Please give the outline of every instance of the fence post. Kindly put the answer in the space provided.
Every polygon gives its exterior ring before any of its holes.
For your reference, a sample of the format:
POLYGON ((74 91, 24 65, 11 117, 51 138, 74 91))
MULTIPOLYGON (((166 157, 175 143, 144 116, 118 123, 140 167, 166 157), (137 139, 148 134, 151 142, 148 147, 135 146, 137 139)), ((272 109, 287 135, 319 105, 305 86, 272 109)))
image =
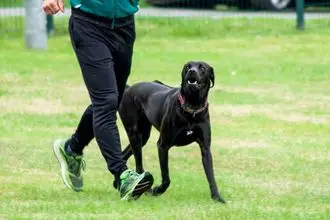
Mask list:
POLYGON ((47 28, 47 32, 48 36, 50 36, 54 34, 54 19, 53 15, 47 15, 47 22, 46 26, 47 28))
POLYGON ((304 0, 296 0, 296 6, 297 22, 297 29, 299 30, 303 30, 305 25, 304 18, 304 0))
POLYGON ((43 11, 42 6, 42 1, 38 0, 26 0, 24 1, 25 7, 25 39, 27 48, 32 49, 47 49, 47 40, 46 21, 46 17, 43 11))

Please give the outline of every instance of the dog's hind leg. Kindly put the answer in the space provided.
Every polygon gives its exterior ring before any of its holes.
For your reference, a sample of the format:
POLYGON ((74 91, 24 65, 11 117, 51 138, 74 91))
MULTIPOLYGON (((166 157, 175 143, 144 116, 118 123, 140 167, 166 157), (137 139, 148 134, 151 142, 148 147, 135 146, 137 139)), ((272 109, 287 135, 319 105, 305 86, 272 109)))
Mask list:
MULTIPOLYGON (((147 124, 143 125, 145 126, 144 131, 143 129, 141 140, 142 138, 141 142, 142 140, 141 148, 146 144, 150 136, 151 127, 151 123, 150 126, 147 126, 147 124)), ((130 143, 124 150, 123 152, 124 156, 124 160, 126 161, 130 158, 133 153, 132 148, 130 143)))
POLYGON ((128 160, 132 154, 133 153, 131 147, 130 143, 124 150, 123 152, 123 156, 124 154, 123 158, 125 161, 129 161, 128 160))
POLYGON ((136 172, 140 173, 144 172, 142 160, 142 149, 149 139, 152 125, 151 124, 148 120, 143 114, 139 114, 139 116, 133 117, 132 118, 138 120, 131 122, 127 123, 123 121, 124 126, 126 130, 129 141, 130 144, 125 148, 123 152, 124 154, 124 160, 126 160, 127 161, 132 154, 134 155, 136 167, 136 172))
POLYGON ((136 172, 140 173, 144 173, 142 158, 142 149, 143 147, 147 142, 150 136, 151 129, 151 125, 147 119, 143 117, 141 117, 138 124, 137 129, 133 131, 129 137, 130 141, 130 145, 135 159, 136 167, 136 172))
POLYGON ((142 148, 146 143, 149 139, 152 125, 144 114, 141 107, 137 106, 138 100, 134 99, 134 96, 130 96, 129 93, 125 93, 123 97, 121 105, 119 109, 119 113, 123 124, 125 128, 129 140, 129 144, 124 150, 124 159, 127 161, 132 154, 134 155, 136 166, 136 172, 140 173, 144 172, 142 161, 142 148))

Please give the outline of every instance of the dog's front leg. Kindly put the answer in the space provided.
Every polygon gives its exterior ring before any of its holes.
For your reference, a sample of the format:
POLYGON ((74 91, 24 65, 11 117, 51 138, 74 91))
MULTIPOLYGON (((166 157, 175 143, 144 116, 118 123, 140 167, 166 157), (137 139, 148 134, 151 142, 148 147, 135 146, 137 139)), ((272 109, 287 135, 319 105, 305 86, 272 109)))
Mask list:
POLYGON ((158 186, 154 187, 152 193, 154 195, 160 195, 164 193, 166 191, 170 184, 169 170, 168 165, 168 155, 169 147, 168 147, 165 145, 163 145, 161 139, 157 142, 158 150, 159 161, 160 165, 162 178, 162 183, 158 186))
POLYGON ((210 148, 211 140, 211 130, 209 124, 204 124, 206 125, 201 126, 201 128, 203 136, 198 140, 201 151, 203 167, 209 184, 212 199, 213 199, 219 202, 225 203, 225 201, 219 193, 216 182, 214 176, 213 165, 212 156, 210 148))
MULTIPOLYGON (((172 141, 174 134, 172 134, 173 130, 172 128, 171 130, 171 123, 175 120, 172 118, 164 116, 161 127, 160 132, 160 136, 157 142, 159 160, 161 171, 162 178, 162 182, 160 185, 153 188, 152 193, 154 195, 158 195, 162 194, 166 191, 170 184, 169 170, 168 163, 168 152, 171 146, 172 141)), ((169 113, 165 115, 175 115, 173 114, 169 114, 169 113)))

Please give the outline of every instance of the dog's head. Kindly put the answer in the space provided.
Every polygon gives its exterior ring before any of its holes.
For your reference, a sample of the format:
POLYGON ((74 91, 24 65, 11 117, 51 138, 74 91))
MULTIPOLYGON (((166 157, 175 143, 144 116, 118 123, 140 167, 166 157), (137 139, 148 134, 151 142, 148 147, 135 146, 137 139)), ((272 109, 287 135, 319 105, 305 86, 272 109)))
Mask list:
POLYGON ((191 61, 187 63, 183 66, 182 73, 182 81, 181 88, 183 92, 187 94, 198 93, 202 96, 204 96, 208 94, 209 89, 213 87, 214 85, 215 80, 214 69, 208 64, 204 62, 200 61, 191 61))

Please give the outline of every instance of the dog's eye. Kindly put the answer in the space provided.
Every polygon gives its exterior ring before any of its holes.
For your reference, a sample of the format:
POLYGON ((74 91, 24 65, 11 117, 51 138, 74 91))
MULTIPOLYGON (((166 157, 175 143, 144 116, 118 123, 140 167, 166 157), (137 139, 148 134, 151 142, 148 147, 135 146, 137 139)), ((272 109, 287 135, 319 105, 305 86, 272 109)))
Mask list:
POLYGON ((201 71, 205 72, 204 71, 206 70, 204 66, 202 66, 200 67, 201 71))
POLYGON ((191 68, 190 67, 188 64, 186 67, 186 71, 187 71, 191 68))

